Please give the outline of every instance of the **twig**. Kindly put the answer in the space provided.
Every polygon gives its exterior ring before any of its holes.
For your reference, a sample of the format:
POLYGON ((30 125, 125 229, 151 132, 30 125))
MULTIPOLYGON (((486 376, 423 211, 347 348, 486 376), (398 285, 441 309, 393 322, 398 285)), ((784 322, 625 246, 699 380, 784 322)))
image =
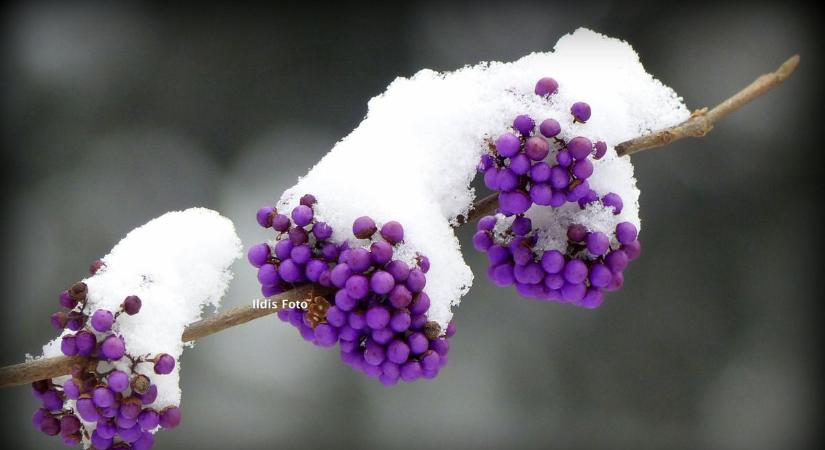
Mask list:
POLYGON ((619 156, 631 155, 643 150, 664 146, 674 141, 688 137, 703 137, 712 130, 716 122, 739 109, 746 104, 759 97, 779 85, 793 73, 797 66, 800 59, 799 55, 794 55, 787 60, 774 72, 760 76, 749 85, 734 95, 710 110, 704 108, 694 111, 690 118, 683 123, 620 143, 614 147, 619 156))
MULTIPOLYGON (((320 293, 313 285, 305 285, 268 298, 274 308, 257 308, 250 304, 236 307, 206 319, 194 323, 187 327, 182 336, 182 342, 194 341, 221 331, 250 321, 277 312, 281 300, 301 300, 308 299, 320 293)), ((69 374, 74 366, 85 364, 87 359, 80 356, 69 357, 61 356, 57 357, 44 358, 0 368, 0 387, 4 387, 25 384, 44 379, 48 379, 69 374)))
MULTIPOLYGON (((780 84, 793 73, 799 62, 799 55, 794 55, 779 67, 775 72, 763 75, 739 92, 710 110, 703 108, 694 112, 689 119, 678 125, 620 143, 615 148, 620 157, 644 150, 664 146, 674 141, 687 137, 701 137, 707 134, 718 121, 780 84)), ((0 387, 24 384, 39 380, 52 378, 70 373, 73 366, 84 363, 86 358, 62 356, 42 359, 0 368, 0 387)), ((243 305, 192 324, 184 332, 182 338, 184 342, 193 341, 227 329, 276 312, 278 308, 256 308, 251 305, 243 305)), ((496 212, 498 196, 494 194, 475 202, 467 217, 459 216, 456 220, 457 226, 474 222, 484 216, 496 212)), ((282 300, 309 299, 320 293, 309 285, 296 288, 267 299, 276 303, 282 300)))

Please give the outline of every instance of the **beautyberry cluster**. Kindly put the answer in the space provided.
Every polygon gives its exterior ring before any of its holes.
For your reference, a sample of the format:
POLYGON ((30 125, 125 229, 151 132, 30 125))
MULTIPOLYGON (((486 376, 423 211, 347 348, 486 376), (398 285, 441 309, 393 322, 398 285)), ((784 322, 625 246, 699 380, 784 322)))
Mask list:
MULTIPOLYGON (((487 275, 499 286, 515 285, 519 294, 528 297, 568 303, 589 308, 599 307, 603 300, 603 292, 619 289, 623 283, 623 270, 640 252, 636 226, 629 222, 620 222, 615 229, 614 238, 600 231, 589 230, 582 224, 570 224, 567 229, 567 246, 564 252, 536 248, 538 236, 530 218, 524 215, 534 204, 538 207, 559 208, 569 203, 577 204, 582 210, 592 203, 599 203, 619 214, 624 206, 620 195, 610 192, 601 197, 590 186, 588 180, 594 172, 593 160, 601 159, 607 152, 607 143, 578 136, 566 141, 560 137, 561 127, 557 119, 547 118, 537 125, 529 115, 519 115, 514 120, 512 130, 501 135, 490 146, 490 152, 482 156, 479 167, 487 187, 498 193, 499 213, 505 217, 513 217, 507 226, 499 226, 499 216, 487 216, 480 220, 473 242, 476 249, 487 253, 490 265, 487 275)), ((537 82, 534 93, 547 99, 558 91, 558 83, 547 76, 537 82)), ((575 122, 586 122, 591 116, 590 105, 577 101, 570 110, 575 122)))
MULTIPOLYGON (((103 450, 111 448, 141 450, 151 449, 154 444, 154 432, 158 427, 173 428, 181 422, 181 410, 174 406, 159 410, 152 407, 159 391, 148 376, 136 371, 138 364, 152 364, 155 374, 162 375, 171 373, 176 363, 175 358, 167 354, 134 358, 127 354, 124 340, 114 332, 113 328, 121 314, 134 315, 139 313, 142 305, 140 298, 134 295, 126 297, 116 313, 100 308, 89 316, 87 312, 88 286, 79 281, 59 295, 59 302, 68 312, 56 312, 51 319, 53 325, 60 330, 67 329, 73 332, 65 334, 61 340, 61 350, 67 356, 84 356, 84 362, 72 368, 71 377, 60 386, 50 379, 32 383, 33 395, 43 403, 33 416, 33 425, 47 435, 60 435, 66 445, 75 445, 83 441, 90 443, 93 448, 103 450)), ((104 266, 98 260, 90 268, 92 275, 104 266)))
POLYGON ((277 234, 274 245, 263 243, 253 246, 248 253, 249 262, 257 268, 263 295, 268 297, 298 286, 313 283, 323 295, 315 296, 306 309, 295 308, 278 310, 278 318, 296 327, 304 339, 320 347, 340 346, 341 359, 347 364, 386 385, 394 385, 400 380, 410 382, 420 378, 434 378, 447 362, 449 347, 448 338, 454 334, 455 328, 452 322, 443 333, 438 323, 427 320, 430 300, 424 290, 430 263, 425 255, 417 255, 413 268, 404 261, 394 258, 394 246, 404 241, 404 232, 401 224, 395 221, 386 222, 379 228, 372 218, 361 216, 352 225, 353 236, 362 241, 355 244, 331 241, 333 230, 329 225, 316 219, 314 213, 315 197, 307 193, 288 216, 271 207, 261 208, 257 214, 258 223, 265 228, 272 228, 277 234))

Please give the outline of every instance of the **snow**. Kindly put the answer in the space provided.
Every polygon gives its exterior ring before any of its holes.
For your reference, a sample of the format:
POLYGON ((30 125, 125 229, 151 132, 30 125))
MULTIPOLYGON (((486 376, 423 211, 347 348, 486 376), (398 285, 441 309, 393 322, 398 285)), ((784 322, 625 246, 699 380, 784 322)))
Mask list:
POLYGON ((316 216, 334 227, 336 240, 349 240, 357 244, 350 229, 353 219, 366 214, 380 223, 395 219, 404 225, 406 242, 397 249, 397 256, 409 260, 419 251, 432 261, 426 288, 433 304, 428 315, 444 327, 452 316, 451 307, 457 305, 472 284, 473 274, 464 261, 452 225, 456 217, 467 213, 476 195, 470 186, 481 154, 486 151, 485 139, 491 139, 507 130, 516 114, 530 114, 538 123, 548 117, 560 121, 564 140, 580 135, 608 142, 608 155, 596 163, 591 185, 600 194, 615 192, 622 196, 625 206, 620 217, 597 207, 575 212, 572 207, 553 213, 534 211, 530 213, 545 217, 541 224, 548 234, 541 242, 549 247, 557 247, 555 226, 573 219, 593 229, 606 229, 624 219, 639 225, 637 190, 629 157, 618 158, 612 146, 622 141, 685 120, 689 113, 675 92, 645 72, 636 53, 627 43, 581 28, 557 41, 554 52, 533 53, 511 63, 489 62, 443 74, 424 69, 410 78, 397 78, 384 93, 370 100, 366 118, 314 167, 280 198, 278 209, 291 210, 302 194, 313 193, 317 198, 316 216), (560 83, 559 92, 548 100, 532 93, 536 80, 549 75, 560 83), (594 113, 586 124, 573 124, 569 106, 576 101, 586 101, 594 113))
MULTIPOLYGON (((158 396, 152 407, 159 410, 167 406, 180 405, 181 393, 179 385, 180 359, 184 345, 181 341, 181 335, 187 325, 200 319, 205 306, 217 308, 233 276, 228 267, 241 256, 242 246, 231 221, 212 210, 201 208, 192 208, 184 211, 169 212, 131 231, 103 259, 105 267, 96 274, 84 280, 88 287, 88 314, 100 308, 116 312, 127 295, 138 295, 143 302, 139 313, 133 316, 121 314, 113 327, 115 332, 124 338, 128 355, 135 357, 149 354, 168 353, 178 360, 172 373, 165 375, 154 374, 152 363, 140 363, 135 370, 146 375, 158 386, 158 396)), ((61 356, 59 337, 44 347, 43 357, 61 356)), ((119 369, 128 371, 128 358, 123 358, 115 364, 119 369)), ((68 376, 54 381, 60 385, 68 376)))

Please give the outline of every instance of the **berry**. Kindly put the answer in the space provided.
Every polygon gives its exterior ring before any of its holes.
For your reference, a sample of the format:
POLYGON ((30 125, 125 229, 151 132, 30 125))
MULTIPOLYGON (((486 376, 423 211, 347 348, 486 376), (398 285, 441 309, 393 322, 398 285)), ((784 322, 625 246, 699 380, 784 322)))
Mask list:
POLYGON ((277 212, 271 207, 262 207, 257 211, 256 215, 256 219, 258 223, 261 227, 267 228, 272 227, 273 223, 273 217, 277 212))
POLYGON ((583 102, 575 102, 571 107, 570 111, 576 121, 583 123, 590 119, 591 113, 591 108, 587 103, 583 102))
POLYGON ((375 222, 370 218, 366 216, 362 216, 354 220, 352 229, 353 233, 357 238, 362 239, 366 239, 371 237, 377 230, 375 222))
POLYGON ((130 383, 129 376, 124 372, 119 370, 115 370, 107 376, 107 384, 110 389, 115 392, 122 392, 130 387, 130 383))
POLYGON ((170 354, 162 353, 155 357, 154 368, 155 373, 163 375, 171 373, 175 366, 175 360, 170 354))
POLYGON ((511 133, 503 133, 495 142, 495 147, 498 154, 504 157, 511 157, 517 154, 520 150, 521 142, 518 137, 511 133))
POLYGON ((259 268, 267 262, 271 255, 270 245, 263 243, 252 246, 249 250, 247 256, 250 263, 255 267, 259 268))
POLYGON ((122 339, 118 336, 110 335, 104 339, 100 346, 100 352, 103 357, 110 360, 118 360, 125 354, 125 345, 122 339))
POLYGON ((296 225, 302 227, 308 225, 312 221, 313 217, 313 213, 312 209, 308 206, 301 204, 293 209, 291 215, 292 219, 296 225))
POLYGON ((536 84, 534 91, 536 95, 543 97, 549 97, 557 92, 559 87, 558 83, 555 79, 548 77, 541 78, 536 84))
POLYGON ((396 221, 389 221, 382 226, 380 233, 385 240, 391 244, 395 244, 399 243, 403 241, 404 233, 402 225, 396 221))
POLYGON ((535 122, 530 116, 526 115, 518 115, 514 120, 513 124, 513 128, 524 136, 529 136, 532 132, 535 127, 535 122))
POLYGON ((109 310, 99 309, 92 314, 91 320, 91 324, 94 329, 99 332, 106 332, 110 330, 112 325, 114 321, 114 316, 109 310))
POLYGON ((545 119, 539 126, 540 133, 547 138, 551 138, 556 136, 560 133, 561 129, 559 122, 554 119, 545 119))

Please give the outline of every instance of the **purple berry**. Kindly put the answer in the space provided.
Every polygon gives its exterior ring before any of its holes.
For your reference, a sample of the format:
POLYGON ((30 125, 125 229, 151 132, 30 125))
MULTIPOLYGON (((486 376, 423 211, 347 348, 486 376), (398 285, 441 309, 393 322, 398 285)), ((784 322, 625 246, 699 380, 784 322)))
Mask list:
POLYGON ((549 184, 543 183, 539 183, 532 186, 529 191, 530 198, 534 204, 543 206, 547 206, 551 204, 553 199, 553 193, 552 189, 549 184))
POLYGON ((423 292, 421 292, 414 297, 410 305, 410 314, 415 315, 423 315, 428 311, 431 304, 431 300, 427 294, 423 292))
POLYGON ((299 203, 301 205, 307 206, 308 207, 312 207, 316 202, 317 204, 317 200, 315 196, 311 194, 305 194, 300 198, 299 203))
POLYGON ((528 195, 521 191, 514 191, 510 192, 502 192, 499 196, 499 208, 502 213, 506 215, 522 214, 528 210, 531 205, 531 201, 528 195))
POLYGON ((294 245, 292 241, 287 239, 283 239, 278 241, 275 245, 274 251, 277 258, 283 261, 290 258, 290 255, 294 245))
POLYGON ((122 304, 123 311, 128 315, 133 315, 138 314, 141 309, 142 305, 142 301, 139 297, 134 295, 130 295, 125 298, 122 304))
POLYGON ((297 226, 302 227, 308 225, 312 220, 314 215, 312 210, 309 206, 303 205, 297 205, 292 211, 291 215, 292 219, 297 226))
POLYGON ((73 356, 78 353, 78 349, 77 349, 75 337, 71 335, 65 335, 61 340, 61 350, 64 355, 69 356, 73 356))
POLYGON ((403 241, 404 233, 402 225, 396 221, 389 221, 382 226, 380 232, 381 236, 388 242, 391 244, 395 244, 399 243, 403 241))
POLYGON ((270 249, 269 245, 265 243, 261 243, 253 246, 249 249, 247 256, 250 263, 255 267, 260 268, 264 264, 265 264, 270 257, 270 249))
POLYGON ((526 217, 517 217, 513 222, 511 226, 513 233, 517 236, 525 236, 531 231, 532 227, 532 223, 530 219, 526 217))
POLYGON ((496 182, 496 190, 503 191, 511 191, 516 188, 519 184, 519 179, 518 175, 514 171, 509 168, 505 168, 498 172, 496 182))
POLYGON ((161 427, 166 428, 174 428, 180 424, 181 420, 181 413, 179 408, 173 406, 165 409, 161 412, 161 416, 159 422, 161 427))
POLYGON ((411 353, 417 355, 425 352, 429 347, 429 341, 423 333, 417 332, 412 334, 407 338, 407 342, 409 346, 411 353))
POLYGON ((107 376, 107 386, 115 392, 122 392, 129 388, 130 384, 130 380, 128 375, 124 372, 119 370, 115 370, 107 376))
POLYGON ((629 259, 625 250, 618 250, 611 252, 605 257, 604 261, 607 268, 613 273, 621 273, 628 265, 629 259))
POLYGON ((556 155, 556 160, 559 166, 566 168, 572 165, 573 159, 568 150, 560 150, 556 155))
POLYGON ((629 261, 634 260, 640 256, 641 250, 640 241, 636 240, 627 244, 623 244, 621 248, 626 254, 629 261))
POLYGON ((106 408, 114 405, 116 400, 114 393, 108 388, 104 387, 96 387, 92 392, 92 399, 95 405, 100 408, 106 408))
POLYGON ((568 171, 562 167, 558 166, 551 167, 549 182, 551 186, 555 189, 562 189, 567 188, 570 182, 570 177, 568 171))
POLYGON ((565 264, 565 259, 564 255, 560 252, 556 250, 549 250, 544 252, 541 258, 541 266, 547 274, 556 274, 560 272, 564 268, 565 264))
POLYGON ((352 298, 358 300, 365 298, 369 292, 369 282, 368 278, 362 275, 353 275, 346 281, 345 287, 347 295, 352 298))
POLYGON ((575 177, 582 180, 589 178, 593 173, 594 168, 592 163, 587 159, 577 160, 574 164, 572 171, 575 177))
POLYGON ((389 298, 390 302, 395 308, 400 309, 406 308, 410 304, 412 300, 412 294, 406 286, 402 285, 397 285, 390 291, 389 298))
POLYGON ((523 153, 519 153, 510 159, 509 166, 509 170, 518 175, 524 175, 528 173, 531 167, 531 161, 529 156, 523 153))
POLYGON ((613 207, 613 214, 618 214, 622 211, 623 205, 623 201, 619 195, 611 192, 605 195, 602 199, 602 203, 607 207, 613 207))
POLYGON ((575 284, 582 283, 585 279, 587 277, 588 271, 587 265, 583 261, 576 259, 572 259, 566 263, 562 273, 566 281, 575 284))
POLYGON ((257 211, 256 215, 256 219, 258 223, 261 227, 268 228, 273 225, 273 218, 276 213, 273 207, 262 207, 257 211))
POLYGON ((75 336, 75 341, 78 353, 85 356, 89 356, 93 351, 97 342, 94 334, 90 332, 85 330, 80 330, 75 336))
POLYGON ((596 256, 600 256, 605 254, 609 250, 610 246, 610 241, 606 234, 597 231, 589 233, 586 238, 586 247, 590 253, 596 256))
POLYGON ((390 313, 386 308, 382 306, 377 305, 368 309, 366 315, 366 321, 367 325, 372 329, 380 329, 384 328, 389 324, 390 318, 390 313))
POLYGON ((576 121, 583 123, 590 119, 591 113, 591 108, 587 103, 583 102, 575 102, 571 107, 570 111, 576 121))
POLYGON ((620 222, 616 227, 616 237, 619 243, 624 244, 629 244, 636 240, 638 234, 636 226, 630 222, 620 222))
POLYGON ((364 272, 370 268, 372 259, 370 251, 363 248, 355 248, 348 251, 347 263, 354 274, 355 273, 360 273, 364 272))
POLYGON ((168 374, 172 372, 175 366, 175 359, 171 355, 164 353, 155 356, 154 369, 155 373, 163 375, 168 374))
POLYGON ((540 124, 539 129, 541 134, 547 138, 551 138, 556 136, 560 133, 561 129, 559 122, 552 118, 550 119, 546 119, 540 124))
POLYGON ((594 155, 594 159, 600 159, 605 156, 605 155, 607 151, 607 146, 605 142, 603 141, 596 141, 594 144, 595 151, 594 155))
POLYGON ((291 225, 290 220, 286 215, 280 214, 275 214, 272 219, 272 228, 279 232, 284 232, 288 231, 291 225))
POLYGON ((299 282, 302 278, 303 274, 302 268, 291 259, 286 259, 279 265, 277 275, 284 281, 291 283, 299 282))
POLYGON ((347 264, 342 263, 335 266, 330 273, 330 279, 334 286, 339 288, 343 288, 348 279, 352 275, 352 271, 347 264))
POLYGON ((550 77, 543 77, 536 83, 534 91, 536 95, 543 97, 548 97, 556 93, 559 87, 558 82, 554 79, 550 77))
POLYGON ((410 313, 406 311, 397 311, 391 317, 389 325, 392 330, 396 332, 400 333, 404 332, 408 330, 411 324, 412 319, 410 313))
POLYGON ((583 242, 587 235, 587 230, 583 225, 579 224, 573 224, 568 227, 567 234, 568 239, 572 242, 583 242))
POLYGON ((610 269, 604 264, 596 263, 591 267, 589 277, 590 282, 592 286, 599 288, 603 288, 607 286, 610 282, 612 278, 612 274, 610 269))
POLYGON ((575 137, 568 142, 567 146, 567 150, 574 159, 579 160, 585 159, 591 153, 593 146, 590 140, 585 137, 578 136, 580 137, 575 137))
POLYGON ((499 155, 509 158, 515 155, 519 152, 521 145, 520 139, 515 135, 511 133, 505 133, 499 136, 495 142, 495 148, 499 155))
POLYGON ((525 143, 525 155, 534 161, 541 161, 549 154, 549 145, 546 140, 540 137, 530 137, 525 143))
POLYGON ((59 298, 59 302, 62 307, 69 309, 73 309, 79 302, 71 296, 68 290, 65 290, 60 293, 59 298))
POLYGON ((365 216, 361 216, 354 221, 352 229, 354 236, 360 239, 366 239, 371 237, 377 230, 375 222, 369 217, 365 216))
POLYGON ((408 277, 406 281, 406 285, 410 292, 417 293, 422 291, 426 285, 426 276, 422 270, 415 268, 410 271, 408 277))
POLYGON ((304 228, 298 227, 289 230, 288 233, 289 240, 295 245, 300 245, 308 242, 309 238, 307 231, 304 228))
POLYGON ((306 264, 310 259, 312 255, 312 251, 310 247, 306 244, 301 244, 303 245, 294 246, 290 254, 290 259, 297 264, 302 265, 306 264))
POLYGON ((561 296, 563 301, 567 302, 571 302, 575 303, 583 299, 587 289, 584 283, 565 283, 561 290, 561 296))
POLYGON ((401 375, 401 379, 407 382, 411 382, 421 377, 422 371, 419 361, 409 361, 402 365, 400 371, 401 375))
POLYGON ((328 224, 324 222, 316 222, 312 228, 312 232, 316 239, 320 241, 326 240, 332 236, 333 232, 332 228, 328 224))
POLYGON ((319 346, 324 347, 330 347, 334 345, 338 340, 338 333, 336 329, 330 325, 322 323, 316 326, 315 331, 316 342, 319 346))
POLYGON ((389 293, 395 285, 395 281, 391 274, 387 272, 379 270, 373 273, 370 278, 370 287, 372 291, 378 294, 384 295, 389 293))
POLYGON ((528 115, 518 115, 514 120, 513 124, 513 128, 524 136, 529 136, 532 132, 535 127, 535 123, 533 119, 528 115))

